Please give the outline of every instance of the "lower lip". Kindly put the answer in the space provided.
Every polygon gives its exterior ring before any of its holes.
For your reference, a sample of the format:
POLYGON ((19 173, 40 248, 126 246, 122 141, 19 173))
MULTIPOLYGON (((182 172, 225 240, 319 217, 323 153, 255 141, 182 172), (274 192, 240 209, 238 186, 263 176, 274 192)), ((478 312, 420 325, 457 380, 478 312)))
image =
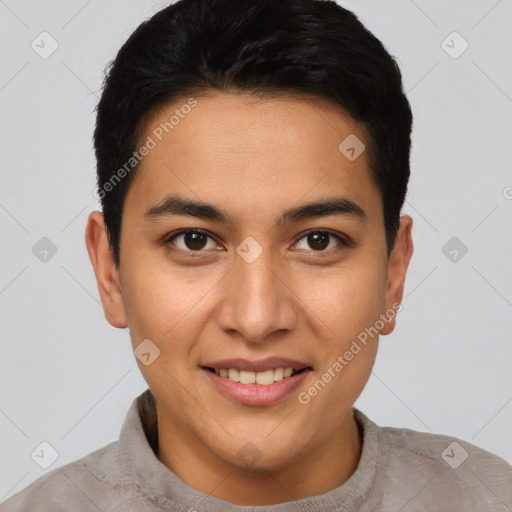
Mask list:
POLYGON ((300 386, 311 370, 307 369, 295 375, 281 379, 282 380, 269 385, 251 384, 243 384, 233 381, 226 377, 222 377, 204 368, 200 368, 207 378, 215 385, 220 392, 229 398, 239 403, 247 405, 258 406, 270 405, 275 403, 289 395, 300 386))

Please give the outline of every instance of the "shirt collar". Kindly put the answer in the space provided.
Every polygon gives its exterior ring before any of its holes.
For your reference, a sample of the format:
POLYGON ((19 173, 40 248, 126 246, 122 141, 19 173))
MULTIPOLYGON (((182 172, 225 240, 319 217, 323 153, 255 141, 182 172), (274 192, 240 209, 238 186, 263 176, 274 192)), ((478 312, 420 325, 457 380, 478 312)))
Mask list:
POLYGON ((127 471, 137 483, 142 492, 158 506, 155 510, 169 510, 171 506, 185 510, 193 508, 202 512, 216 512, 220 510, 230 512, 260 512, 329 511, 346 512, 372 510, 380 502, 382 491, 381 478, 386 464, 387 450, 383 450, 381 439, 380 427, 373 422, 357 409, 353 408, 354 418, 362 430, 363 440, 362 454, 355 472, 345 483, 323 494, 275 505, 261 506, 234 505, 194 489, 185 483, 157 458, 158 436, 156 404, 153 394, 148 389, 134 400, 127 414, 121 430, 119 441, 119 453, 127 471))

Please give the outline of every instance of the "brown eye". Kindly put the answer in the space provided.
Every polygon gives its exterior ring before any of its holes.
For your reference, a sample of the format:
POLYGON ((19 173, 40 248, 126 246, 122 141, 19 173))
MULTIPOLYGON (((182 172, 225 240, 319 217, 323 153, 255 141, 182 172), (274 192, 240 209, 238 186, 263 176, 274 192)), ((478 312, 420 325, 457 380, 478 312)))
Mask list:
POLYGON ((329 244, 330 235, 326 233, 313 233, 308 235, 307 236, 308 244, 315 250, 322 250, 326 248, 329 244))
POLYGON ((342 247, 347 245, 340 237, 331 233, 327 231, 311 231, 305 234, 299 241, 300 244, 300 240, 306 240, 308 247, 303 247, 303 249, 310 250, 318 252, 329 252, 324 250, 331 245, 331 249, 336 248, 336 245, 332 246, 331 241, 333 239, 337 239, 339 243, 338 248, 341 244, 342 247))
MULTIPOLYGON (((207 234, 201 231, 193 230, 187 230, 176 234, 169 238, 168 242, 176 246, 180 249, 186 251, 193 252, 198 251, 207 250, 207 242, 209 238, 213 241, 207 234), (181 238, 182 243, 175 243, 175 240, 180 240, 181 238)), ((212 244, 215 246, 215 243, 212 244)))

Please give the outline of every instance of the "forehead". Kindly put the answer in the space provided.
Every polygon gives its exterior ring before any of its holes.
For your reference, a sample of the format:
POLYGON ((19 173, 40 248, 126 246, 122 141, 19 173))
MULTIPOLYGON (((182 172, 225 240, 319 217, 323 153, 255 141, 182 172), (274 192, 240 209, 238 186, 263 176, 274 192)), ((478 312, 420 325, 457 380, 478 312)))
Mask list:
POLYGON ((140 216, 170 193, 223 206, 235 216, 262 217, 271 210, 276 213, 293 205, 335 195, 346 197, 361 206, 369 216, 381 215, 381 200, 370 174, 368 151, 364 150, 354 159, 347 158, 345 140, 358 151, 369 143, 365 127, 353 119, 340 108, 325 100, 306 98, 258 98, 252 95, 216 93, 193 98, 182 98, 155 110, 144 124, 139 144, 145 144, 151 139, 153 147, 141 161, 126 200, 126 205, 137 210, 140 216))

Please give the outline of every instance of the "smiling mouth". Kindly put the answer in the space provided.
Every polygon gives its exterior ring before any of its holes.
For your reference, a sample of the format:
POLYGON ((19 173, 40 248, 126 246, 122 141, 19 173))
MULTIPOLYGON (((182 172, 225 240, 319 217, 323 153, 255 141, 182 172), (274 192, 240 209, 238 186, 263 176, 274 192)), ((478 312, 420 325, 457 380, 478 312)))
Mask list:
POLYGON ((259 384, 265 386, 284 380, 304 372, 313 369, 310 367, 304 367, 300 369, 294 369, 290 367, 269 369, 264 371, 256 372, 252 371, 240 370, 233 368, 213 368, 205 366, 203 368, 220 377, 225 378, 237 383, 246 384, 259 384))

